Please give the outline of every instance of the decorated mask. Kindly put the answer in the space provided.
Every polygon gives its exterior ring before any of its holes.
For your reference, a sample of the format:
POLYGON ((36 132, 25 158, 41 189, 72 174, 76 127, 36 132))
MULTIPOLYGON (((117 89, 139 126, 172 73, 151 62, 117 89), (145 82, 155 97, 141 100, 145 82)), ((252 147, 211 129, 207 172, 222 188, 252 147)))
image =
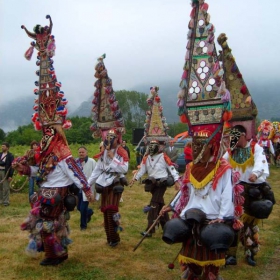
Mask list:
POLYGON ((236 146, 239 140, 242 135, 246 135, 246 131, 244 127, 239 125, 240 126, 236 126, 231 129, 230 134, 230 149, 233 150, 236 146))
POLYGON ((153 141, 150 141, 149 148, 149 154, 152 156, 158 153, 159 149, 159 142, 155 140, 151 140, 153 141))
POLYGON ((205 137, 193 137, 192 147, 192 151, 193 159, 194 164, 198 163, 202 157, 205 150, 207 144, 206 143, 207 138, 205 137))
POLYGON ((40 144, 41 148, 40 146, 42 152, 46 151, 49 147, 56 134, 56 129, 50 126, 48 127, 44 127, 43 130, 43 136, 40 144))
POLYGON ((114 141, 114 140, 118 138, 117 131, 114 129, 110 129, 107 134, 106 138, 104 142, 105 142, 105 146, 108 147, 109 145, 110 149, 112 145, 114 141))

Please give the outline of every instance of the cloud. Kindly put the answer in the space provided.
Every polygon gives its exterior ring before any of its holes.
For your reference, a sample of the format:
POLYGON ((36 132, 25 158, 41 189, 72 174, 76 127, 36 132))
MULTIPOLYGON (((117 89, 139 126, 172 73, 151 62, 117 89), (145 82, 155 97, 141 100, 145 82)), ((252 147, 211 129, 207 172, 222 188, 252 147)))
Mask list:
MULTIPOLYGON (((30 62, 26 61, 23 56, 31 41, 20 27, 23 23, 31 32, 35 24, 47 25, 49 21, 44 17, 50 13, 54 22, 53 33, 56 39, 57 49, 54 59, 54 66, 59 80, 71 107, 78 105, 87 98, 94 89, 94 68, 97 57, 104 53, 108 54, 105 62, 115 90, 124 89, 131 89, 137 85, 150 81, 160 86, 160 81, 176 80, 180 81, 185 52, 187 28, 191 9, 188 0, 144 0, 140 1, 122 0, 105 0, 101 1, 91 0, 76 1, 72 0, 57 0, 42 1, 28 0, 22 1, 10 0, 1 2, 0 23, 2 27, 0 35, 1 40, 0 51, 1 70, 0 81, 1 86, 0 91, 1 102, 16 101, 17 97, 33 94, 34 82, 37 78, 35 71, 39 68, 35 65, 36 57, 36 52, 30 62)), ((254 76, 260 78, 268 76, 278 77, 278 54, 279 37, 277 33, 279 24, 278 12, 280 8, 280 0, 269 1, 269 6, 265 1, 241 0, 228 1, 222 0, 208 0, 211 17, 211 22, 216 26, 216 37, 222 32, 227 33, 229 43, 244 78, 248 76, 254 76)))

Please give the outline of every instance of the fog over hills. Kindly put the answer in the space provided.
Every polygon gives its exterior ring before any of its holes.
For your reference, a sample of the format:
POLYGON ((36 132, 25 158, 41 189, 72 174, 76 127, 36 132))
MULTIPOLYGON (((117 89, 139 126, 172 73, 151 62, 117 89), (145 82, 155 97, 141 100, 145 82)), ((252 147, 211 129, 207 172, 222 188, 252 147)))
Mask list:
MULTIPOLYGON (((250 79, 246 82, 253 99, 257 106, 258 110, 258 118, 262 120, 263 119, 280 118, 279 106, 280 102, 280 91, 276 84, 276 80, 270 81, 265 81, 258 79, 250 79)), ((31 116, 33 113, 33 104, 34 98, 32 95, 29 97, 24 97, 21 99, 18 98, 15 102, 11 102, 7 104, 0 104, 0 128, 7 132, 17 129, 18 126, 26 125, 31 122, 31 116)), ((177 100, 177 93, 179 89, 178 85, 179 81, 166 81, 155 84, 152 83, 142 84, 126 90, 134 90, 143 93, 149 94, 149 87, 155 85, 159 86, 159 92, 163 107, 163 113, 169 124, 179 122, 179 118, 177 114, 177 108, 176 104, 177 100)), ((75 107, 74 106, 70 107, 68 117, 78 116, 91 116, 92 100, 92 94, 90 91, 88 100, 85 100, 75 107)))

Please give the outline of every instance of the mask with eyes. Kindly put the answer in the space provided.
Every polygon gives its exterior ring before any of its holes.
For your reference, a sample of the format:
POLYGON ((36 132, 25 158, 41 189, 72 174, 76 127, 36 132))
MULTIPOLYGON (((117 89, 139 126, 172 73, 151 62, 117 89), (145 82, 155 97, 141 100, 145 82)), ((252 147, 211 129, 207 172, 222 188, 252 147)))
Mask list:
POLYGON ((106 138, 104 142, 104 144, 106 148, 107 149, 111 149, 111 147, 115 139, 117 139, 117 135, 115 130, 112 129, 108 131, 106 138))
POLYGON ((233 128, 230 132, 230 149, 233 150, 236 146, 241 136, 242 135, 243 135, 245 134, 241 132, 237 129, 233 128))
POLYGON ((56 129, 52 127, 45 127, 43 130, 43 134, 44 134, 41 141, 40 146, 42 152, 46 151, 49 148, 50 144, 54 138, 56 134, 56 129))
POLYGON ((207 144, 206 142, 207 138, 201 137, 193 137, 192 148, 193 162, 194 164, 198 163, 201 159, 205 150, 207 144))
POLYGON ((152 140, 149 145, 149 154, 152 156, 158 153, 159 149, 159 145, 158 141, 152 140))

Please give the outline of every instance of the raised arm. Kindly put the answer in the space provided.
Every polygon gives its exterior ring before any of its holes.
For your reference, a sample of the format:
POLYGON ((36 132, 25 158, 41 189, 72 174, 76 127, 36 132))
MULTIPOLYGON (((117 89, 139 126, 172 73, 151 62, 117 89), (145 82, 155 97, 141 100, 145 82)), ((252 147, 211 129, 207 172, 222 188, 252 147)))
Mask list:
POLYGON ((30 33, 32 32, 28 31, 24 25, 22 25, 21 28, 25 30, 26 34, 31 38, 35 40, 36 40, 36 34, 34 33, 30 33))
POLYGON ((47 15, 46 18, 49 19, 50 23, 49 28, 49 34, 51 34, 53 25, 52 19, 51 19, 50 15, 47 15))

